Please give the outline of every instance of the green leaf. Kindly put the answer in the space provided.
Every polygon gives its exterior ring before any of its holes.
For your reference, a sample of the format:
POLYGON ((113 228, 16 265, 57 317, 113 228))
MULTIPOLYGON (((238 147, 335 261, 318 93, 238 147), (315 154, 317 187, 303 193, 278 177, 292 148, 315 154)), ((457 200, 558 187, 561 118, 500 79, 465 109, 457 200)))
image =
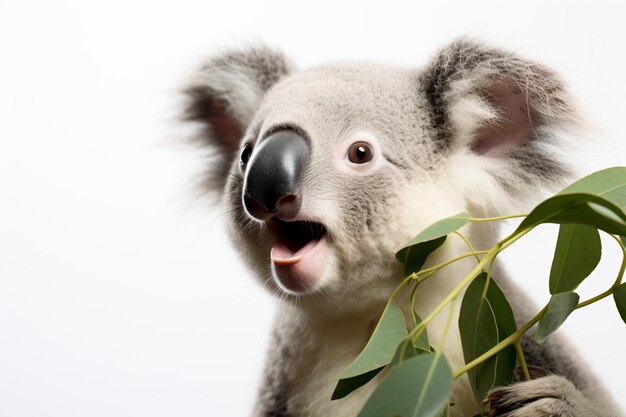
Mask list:
POLYGON ((410 270, 407 274, 418 271, 426 260, 427 256, 444 243, 447 235, 459 229, 468 223, 470 218, 469 214, 463 212, 453 216, 439 220, 422 231, 396 253, 396 258, 407 265, 411 263, 410 269, 408 266, 404 268, 410 270))
POLYGON ((391 367, 395 367, 405 361, 417 356, 421 353, 429 353, 429 351, 425 351, 421 349, 416 348, 410 340, 406 339, 399 344, 390 364, 391 367))
POLYGON ((399 344, 395 354, 390 364, 391 368, 392 367, 396 366, 405 361, 421 354, 428 353, 432 353, 430 346, 425 348, 417 346, 413 343, 407 338, 399 344))
POLYGON ((351 378, 341 379, 339 380, 331 397, 331 400, 335 400, 340 399, 345 397, 357 389, 366 384, 376 376, 384 367, 381 367, 368 372, 351 378))
POLYGON ((625 324, 626 322, 626 283, 623 283, 614 290, 613 295, 618 311, 625 324))
POLYGON ((539 321, 535 334, 535 339, 537 343, 542 343, 548 335, 552 333, 559 328, 569 315, 573 312, 577 305, 579 300, 579 295, 574 292, 567 292, 563 293, 559 293, 552 296, 545 311, 539 321))
MULTIPOLYGON (((441 246, 446 241, 447 237, 443 236, 430 241, 424 242, 413 246, 407 247, 404 256, 404 276, 408 276, 413 273, 421 270, 428 256, 441 246)), ((399 259, 400 252, 398 252, 395 257, 399 259)))
POLYGON ((337 379, 345 379, 354 377, 375 370, 388 364, 393 357, 399 343, 407 336, 406 323, 402 313, 395 303, 391 302, 385 310, 366 346, 356 359, 345 369, 338 375, 337 379))
POLYGON ((597 228, 612 234, 626 235, 626 215, 622 209, 610 201, 596 195, 575 193, 577 194, 560 194, 546 200, 533 209, 525 219, 521 222, 516 231, 517 232, 545 223, 569 224, 574 223, 581 224, 597 228))
MULTIPOLYGON (((459 326, 465 362, 468 363, 486 352, 498 343, 516 331, 516 326, 513 312, 506 298, 493 279, 487 280, 487 274, 483 272, 474 279, 467 289, 462 302, 459 319, 459 326)), ((516 352, 514 346, 509 346, 467 372, 475 396, 478 401, 482 401, 492 387, 507 385, 512 382, 516 363, 516 352)))
POLYGON ((407 360, 392 368, 368 400, 358 417, 389 417, 393 416, 410 417, 438 417, 445 405, 446 406, 450 396, 452 381, 452 373, 444 357, 440 354, 426 353, 407 360))
POLYGON ((624 236, 620 236, 621 241, 624 247, 626 247, 626 236, 622 235, 624 236))
POLYGON ((587 193, 598 195, 603 197, 623 210, 626 210, 626 167, 612 167, 591 174, 579 180, 568 186, 557 194, 587 193))
POLYGON ((549 286, 551 294, 573 291, 583 280, 589 276, 599 263, 601 256, 601 240, 597 229, 588 226, 577 224, 564 224, 560 226, 554 257, 550 273, 550 279, 549 286))

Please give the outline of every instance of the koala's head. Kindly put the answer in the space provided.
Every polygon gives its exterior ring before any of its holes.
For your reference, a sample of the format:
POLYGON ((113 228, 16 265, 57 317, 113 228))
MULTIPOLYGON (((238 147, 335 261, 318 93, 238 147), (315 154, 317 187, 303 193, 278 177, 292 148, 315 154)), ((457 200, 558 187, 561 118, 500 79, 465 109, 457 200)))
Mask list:
POLYGON ((562 133, 575 126, 577 117, 562 83, 552 71, 514 55, 462 39, 441 50, 428 67, 418 70, 357 63, 337 64, 296 71, 284 56, 263 47, 224 53, 209 60, 185 90, 189 100, 186 119, 201 123, 203 142, 213 150, 211 189, 220 192, 230 214, 230 230, 237 252, 268 285, 303 304, 316 305, 334 301, 346 305, 386 299, 402 275, 394 253, 421 228, 442 217, 467 209, 475 216, 508 213, 533 200, 541 188, 561 181, 568 168, 556 155, 565 146, 562 133))

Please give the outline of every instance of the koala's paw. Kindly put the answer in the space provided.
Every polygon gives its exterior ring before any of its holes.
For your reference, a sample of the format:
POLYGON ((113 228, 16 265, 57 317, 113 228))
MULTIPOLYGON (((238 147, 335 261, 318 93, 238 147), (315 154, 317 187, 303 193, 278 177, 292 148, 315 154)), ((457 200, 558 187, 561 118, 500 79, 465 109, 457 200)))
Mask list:
POLYGON ((491 391, 485 401, 489 405, 491 416, 504 417, 597 417, 603 415, 593 405, 590 401, 583 396, 570 381, 563 377, 554 375, 548 375, 527 381, 515 383, 509 386, 497 388, 491 391))

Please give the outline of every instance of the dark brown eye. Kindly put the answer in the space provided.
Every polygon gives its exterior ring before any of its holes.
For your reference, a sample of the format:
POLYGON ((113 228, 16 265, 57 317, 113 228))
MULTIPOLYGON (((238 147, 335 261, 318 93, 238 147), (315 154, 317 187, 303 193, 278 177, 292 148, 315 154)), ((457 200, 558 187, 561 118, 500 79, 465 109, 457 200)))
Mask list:
POLYGON ((252 145, 248 143, 249 144, 245 144, 241 152, 240 157, 240 164, 241 166, 245 166, 249 160, 251 156, 253 150, 253 146, 252 145))
POLYGON ((347 156, 350 162, 357 164, 363 164, 369 162, 374 157, 374 152, 370 144, 366 142, 354 142, 349 148, 347 152, 347 156))

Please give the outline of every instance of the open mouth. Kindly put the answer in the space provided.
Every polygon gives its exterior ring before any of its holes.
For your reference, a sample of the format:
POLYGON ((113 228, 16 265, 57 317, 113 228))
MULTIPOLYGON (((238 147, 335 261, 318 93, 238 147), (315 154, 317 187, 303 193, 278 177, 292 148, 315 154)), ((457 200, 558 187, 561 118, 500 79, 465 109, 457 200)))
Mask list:
POLYGON ((276 243, 272 250, 272 258, 275 263, 284 264, 295 263, 313 248, 326 234, 326 230, 322 224, 313 222, 302 221, 286 222, 279 219, 273 219, 270 226, 274 233, 276 238, 276 243))
POLYGON ((302 293, 312 289, 320 280, 328 259, 329 251, 327 230, 321 223, 304 221, 286 222, 274 217, 268 224, 275 237, 275 244, 271 250, 272 270, 275 278, 281 287, 293 293, 302 293))

